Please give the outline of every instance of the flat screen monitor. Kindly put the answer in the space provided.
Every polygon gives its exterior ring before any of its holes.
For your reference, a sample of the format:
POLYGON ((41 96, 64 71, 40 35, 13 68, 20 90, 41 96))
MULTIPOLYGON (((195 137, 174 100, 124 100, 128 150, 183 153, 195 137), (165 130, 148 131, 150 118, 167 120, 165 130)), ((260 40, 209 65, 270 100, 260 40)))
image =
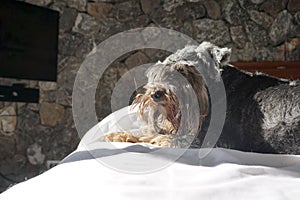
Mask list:
POLYGON ((57 81, 57 63, 58 47, 59 13, 56 11, 22 2, 18 2, 13 0, 1 0, 0 5, 0 77, 48 81, 57 81))

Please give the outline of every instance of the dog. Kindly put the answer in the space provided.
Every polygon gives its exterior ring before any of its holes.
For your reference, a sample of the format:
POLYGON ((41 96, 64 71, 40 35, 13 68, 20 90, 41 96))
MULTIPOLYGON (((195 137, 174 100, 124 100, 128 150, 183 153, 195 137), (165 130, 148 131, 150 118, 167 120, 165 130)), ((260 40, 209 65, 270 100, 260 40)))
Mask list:
POLYGON ((137 95, 131 106, 138 107, 139 114, 148 124, 143 130, 137 133, 123 132, 115 132, 104 136, 103 140, 113 142, 145 142, 160 146, 185 148, 189 147, 198 148, 210 142, 204 140, 210 123, 212 106, 226 103, 227 108, 225 122, 220 137, 215 146, 251 152, 266 153, 277 153, 300 154, 300 90, 299 81, 292 81, 280 79, 259 73, 244 72, 229 64, 231 50, 225 47, 221 48, 208 42, 204 42, 197 46, 187 46, 166 58, 163 62, 159 62, 151 67, 146 73, 148 81, 145 87, 145 92, 137 95), (208 84, 211 90, 218 89, 215 85, 221 81, 222 80, 227 94, 220 97, 212 104, 208 84))
POLYGON ((160 146, 171 147, 186 147, 190 145, 193 139, 198 133, 205 118, 208 114, 209 100, 208 93, 206 88, 204 79, 194 66, 192 66, 185 62, 175 62, 173 63, 159 63, 153 66, 147 71, 148 83, 144 86, 145 92, 136 96, 133 102, 133 107, 137 106, 140 117, 148 122, 146 128, 139 133, 117 132, 105 136, 105 141, 122 142, 145 142, 160 146), (196 107, 197 105, 199 112, 188 112, 188 108, 196 107), (185 123, 181 123, 183 118, 186 118, 185 123))

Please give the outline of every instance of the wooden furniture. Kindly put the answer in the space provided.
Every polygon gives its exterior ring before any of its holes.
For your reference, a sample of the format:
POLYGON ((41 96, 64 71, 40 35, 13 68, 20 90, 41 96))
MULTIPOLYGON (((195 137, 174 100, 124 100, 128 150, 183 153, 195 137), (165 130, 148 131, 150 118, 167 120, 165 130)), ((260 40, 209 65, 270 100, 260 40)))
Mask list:
POLYGON ((275 77, 284 78, 295 80, 296 79, 300 79, 300 62, 231 62, 230 64, 234 65, 240 69, 251 72, 260 72, 268 74, 275 77))

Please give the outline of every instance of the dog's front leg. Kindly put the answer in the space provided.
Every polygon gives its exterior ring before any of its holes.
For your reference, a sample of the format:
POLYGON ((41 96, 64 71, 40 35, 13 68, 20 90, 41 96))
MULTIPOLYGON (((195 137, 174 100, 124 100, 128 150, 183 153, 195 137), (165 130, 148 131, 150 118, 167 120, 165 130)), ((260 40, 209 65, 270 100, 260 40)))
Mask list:
POLYGON ((175 147, 174 144, 175 144, 173 140, 175 139, 172 136, 172 135, 153 134, 153 135, 144 136, 140 138, 139 139, 140 142, 148 143, 159 146, 164 147, 175 147))
POLYGON ((110 142, 127 142, 134 143, 139 142, 139 139, 130 133, 128 132, 115 132, 104 136, 103 139, 103 141, 110 142))

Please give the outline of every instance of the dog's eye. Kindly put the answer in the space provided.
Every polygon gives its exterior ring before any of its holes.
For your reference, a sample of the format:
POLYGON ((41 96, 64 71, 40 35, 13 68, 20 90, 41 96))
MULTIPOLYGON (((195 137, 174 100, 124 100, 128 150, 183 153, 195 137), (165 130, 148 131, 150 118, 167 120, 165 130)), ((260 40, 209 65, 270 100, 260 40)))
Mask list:
POLYGON ((164 92, 162 91, 155 91, 157 92, 153 92, 151 95, 151 97, 154 101, 158 101, 164 96, 164 92))

